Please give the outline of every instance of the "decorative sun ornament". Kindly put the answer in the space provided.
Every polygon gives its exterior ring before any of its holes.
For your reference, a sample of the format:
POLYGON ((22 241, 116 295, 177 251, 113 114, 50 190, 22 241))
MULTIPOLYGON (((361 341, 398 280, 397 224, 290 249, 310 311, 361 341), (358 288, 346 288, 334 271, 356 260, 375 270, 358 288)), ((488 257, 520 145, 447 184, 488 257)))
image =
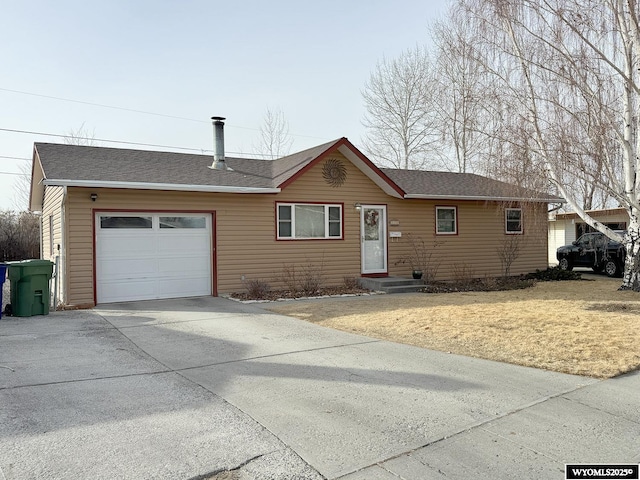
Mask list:
POLYGON ((329 159, 324 163, 322 171, 323 177, 328 184, 333 187, 339 187, 343 185, 346 180, 347 172, 343 162, 337 159, 329 159))

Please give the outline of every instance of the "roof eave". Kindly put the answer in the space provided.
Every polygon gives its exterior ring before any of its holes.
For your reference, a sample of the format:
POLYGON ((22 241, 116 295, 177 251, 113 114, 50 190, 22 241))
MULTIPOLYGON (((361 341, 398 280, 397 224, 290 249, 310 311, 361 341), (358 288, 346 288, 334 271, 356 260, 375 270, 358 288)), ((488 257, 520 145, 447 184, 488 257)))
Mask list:
POLYGON ((403 197, 406 199, 442 200, 459 200, 482 201, 513 201, 526 202, 549 203, 565 203, 565 199, 555 198, 537 198, 515 197, 485 196, 479 195, 473 196, 457 195, 459 196, 445 195, 419 194, 407 194, 403 197))
POLYGON ((339 151, 346 157, 372 181, 388 195, 397 198, 407 197, 405 191, 396 183, 390 178, 378 167, 374 164, 350 142, 344 137, 337 146, 339 151))
POLYGON ((317 155, 310 161, 294 173, 279 183, 279 187, 284 189, 320 162, 337 150, 341 153, 387 194, 397 198, 403 198, 404 192, 400 187, 375 165, 363 154, 345 137, 344 137, 332 143, 322 152, 317 155))
POLYGON ((39 157, 36 147, 34 147, 32 162, 30 186, 29 199, 29 209, 33 212, 37 212, 42 211, 44 200, 44 186, 43 182, 47 179, 39 157))
POLYGON ((41 183, 46 186, 58 186, 77 187, 100 188, 134 189, 151 190, 184 191, 223 193, 258 194, 272 194, 281 192, 281 188, 255 187, 248 187, 213 185, 170 184, 164 183, 131 182, 109 181, 83 180, 60 179, 46 179, 41 183))

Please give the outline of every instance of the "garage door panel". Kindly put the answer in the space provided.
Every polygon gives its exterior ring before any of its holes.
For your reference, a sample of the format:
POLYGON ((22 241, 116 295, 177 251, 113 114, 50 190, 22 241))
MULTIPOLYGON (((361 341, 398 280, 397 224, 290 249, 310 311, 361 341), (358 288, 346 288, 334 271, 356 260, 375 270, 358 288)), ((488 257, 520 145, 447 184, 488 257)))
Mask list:
POLYGON ((202 235, 203 234, 197 235, 190 234, 181 236, 175 235, 162 235, 157 238, 158 252, 162 254, 170 252, 174 253, 178 250, 186 254, 192 251, 202 252, 208 249, 210 243, 208 238, 202 235))
POLYGON ((177 277, 203 275, 208 276, 211 266, 207 261, 208 259, 201 256, 193 255, 195 256, 176 258, 168 258, 162 261, 158 266, 158 270, 160 274, 171 274, 177 277))
POLYGON ((111 281, 101 282, 98 286, 100 294, 101 303, 106 303, 120 301, 152 299, 157 298, 157 288, 156 281, 147 278, 136 280, 131 279, 125 283, 120 281, 111 281))
POLYGON ((97 303, 103 303, 123 301, 207 295, 211 295, 212 275, 211 220, 209 216, 195 215, 199 220, 190 219, 188 213, 176 219, 167 214, 130 214, 134 216, 139 215, 152 219, 152 228, 125 228, 132 220, 114 214, 97 214, 96 229, 96 271, 97 303), (177 228, 160 228, 162 216, 165 227, 169 223, 177 228), (179 228, 180 225, 198 225, 198 228, 179 228), (100 221, 102 216, 110 217, 109 223, 100 221), (119 219, 118 228, 113 228, 114 218, 119 219), (101 224, 112 225, 108 228, 101 228, 101 224), (206 228, 202 228, 203 222, 206 228))
POLYGON ((199 296, 210 295, 209 278, 207 275, 202 277, 195 277, 180 279, 159 279, 158 284, 158 295, 162 298, 175 298, 189 296, 199 296))
POLYGON ((98 254, 104 256, 122 256, 131 257, 137 255, 145 255, 157 250, 157 240, 151 235, 146 234, 139 237, 134 235, 122 235, 118 236, 112 235, 103 235, 98 239, 97 246, 98 254))
POLYGON ((155 258, 125 258, 117 260, 116 259, 101 263, 101 270, 103 277, 112 281, 133 278, 144 278, 152 276, 158 272, 158 260, 155 258))

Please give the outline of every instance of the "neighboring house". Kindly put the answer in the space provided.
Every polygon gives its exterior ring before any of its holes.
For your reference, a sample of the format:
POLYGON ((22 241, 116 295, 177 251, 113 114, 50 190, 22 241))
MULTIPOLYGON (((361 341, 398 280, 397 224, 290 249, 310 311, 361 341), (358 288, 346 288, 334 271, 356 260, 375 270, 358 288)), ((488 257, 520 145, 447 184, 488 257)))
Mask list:
POLYGON ((261 280, 280 288, 284 266, 295 267, 299 275, 306 268, 320 269, 326 285, 340 285, 346 277, 399 275, 410 276, 412 267, 405 261, 410 252, 410 238, 418 238, 435 247, 439 279, 453 278, 459 272, 477 276, 498 276, 502 271, 498 251, 515 242, 522 247, 510 268, 512 275, 547 267, 547 203, 562 201, 557 197, 521 191, 510 185, 472 174, 379 169, 355 147, 345 137, 274 161, 226 158, 220 147, 214 156, 40 143, 34 145, 30 209, 42 212, 42 257, 60 257, 59 301, 68 306, 91 307, 97 303, 229 293, 243 290, 243 281, 261 280))
MULTIPOLYGON (((570 213, 558 213, 550 215, 549 219, 548 240, 549 249, 548 252, 548 261, 550 265, 557 265, 556 251, 559 247, 570 244, 579 238, 584 233, 596 231, 583 221, 574 211, 570 213)), ((614 230, 625 230, 629 222, 629 218, 628 214, 624 208, 614 208, 610 209, 590 210, 586 212, 593 218, 614 230)))

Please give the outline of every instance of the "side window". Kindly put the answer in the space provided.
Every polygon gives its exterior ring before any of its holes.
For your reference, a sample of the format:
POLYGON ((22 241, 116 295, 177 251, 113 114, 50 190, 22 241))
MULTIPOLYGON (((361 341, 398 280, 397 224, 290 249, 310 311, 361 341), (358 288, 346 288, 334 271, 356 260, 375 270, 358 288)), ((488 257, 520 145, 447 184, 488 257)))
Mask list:
POLYGON ((523 234, 522 221, 522 209, 518 208, 508 208, 505 212, 505 232, 508 234, 523 234))
POLYGON ((447 235, 457 235, 457 207, 440 207, 436 206, 436 234, 447 235))

